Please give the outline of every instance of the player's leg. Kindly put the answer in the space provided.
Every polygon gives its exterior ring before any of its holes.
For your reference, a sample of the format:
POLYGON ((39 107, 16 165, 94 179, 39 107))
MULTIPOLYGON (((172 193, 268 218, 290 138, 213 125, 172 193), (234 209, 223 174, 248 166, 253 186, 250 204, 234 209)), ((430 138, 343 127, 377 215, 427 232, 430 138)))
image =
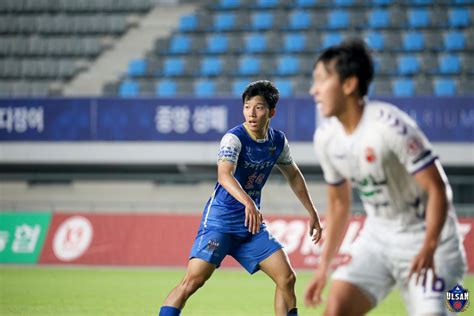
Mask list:
POLYGON ((189 262, 186 274, 176 287, 171 291, 165 300, 162 309, 160 312, 160 316, 171 315, 180 315, 178 314, 165 314, 164 311, 168 309, 173 310, 173 309, 182 310, 188 298, 200 288, 207 281, 214 271, 216 267, 215 265, 198 258, 192 258, 189 262), (173 307, 171 308, 165 308, 167 307, 173 307))
POLYGON ((350 248, 350 259, 342 265, 338 267, 332 276, 332 282, 329 292, 324 315, 332 316, 337 315, 364 315, 384 299, 393 287, 396 282, 389 268, 391 263, 387 261, 384 251, 383 243, 378 240, 366 230, 362 232, 358 238, 350 248))
POLYGON ((297 315, 296 306, 296 298, 294 289, 296 280, 296 275, 290 264, 287 254, 281 249, 280 249, 264 260, 259 265, 261 270, 267 274, 276 284, 275 295, 275 315, 287 316, 288 315, 297 315))
POLYGON ((292 309, 294 309, 296 300, 294 294, 295 275, 289 263, 287 256, 282 250, 283 246, 271 235, 264 226, 260 232, 247 238, 232 248, 229 254, 233 256, 251 275, 261 269, 271 276, 277 284, 275 300, 275 309, 276 315, 297 315, 296 310, 293 310, 292 313, 287 313, 292 309))
POLYGON ((185 277, 181 281, 170 293, 165 300, 163 306, 160 310, 160 316, 176 316, 180 315, 181 310, 190 296, 206 282, 228 253, 232 245, 232 239, 230 235, 205 229, 200 229, 197 235, 190 253, 190 259, 185 277))
POLYGON ((412 252, 407 252, 407 260, 402 261, 399 266, 397 277, 397 283, 399 287, 406 305, 409 315, 426 316, 456 315, 456 313, 452 312, 446 304, 446 292, 462 282, 463 277, 466 270, 466 260, 464 250, 460 248, 457 236, 455 236, 441 241, 435 254, 435 263, 436 275, 435 277, 430 269, 427 273, 426 280, 420 279, 417 285, 415 276, 411 280, 407 280, 408 272, 411 265, 411 260, 416 253, 417 247, 414 247, 412 252))
POLYGON ((355 315, 365 315, 373 306, 372 299, 367 294, 367 293, 355 285, 349 282, 340 280, 334 280, 330 288, 328 302, 324 314, 328 316, 341 315, 348 315, 346 316, 355 315))

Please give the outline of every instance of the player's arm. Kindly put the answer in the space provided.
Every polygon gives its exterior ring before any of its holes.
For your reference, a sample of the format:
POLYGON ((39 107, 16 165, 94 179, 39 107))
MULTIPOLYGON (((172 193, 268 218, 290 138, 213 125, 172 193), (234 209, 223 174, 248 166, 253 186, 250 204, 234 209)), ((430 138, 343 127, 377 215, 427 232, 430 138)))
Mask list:
POLYGON ((343 239, 347 225, 349 220, 351 200, 351 187, 349 181, 345 181, 340 184, 334 185, 328 185, 328 206, 325 215, 325 240, 320 263, 320 269, 328 273, 330 264, 336 253, 343 239))
POLYGON ((321 225, 318 213, 315 207, 308 190, 305 179, 297 165, 293 162, 290 164, 281 164, 277 165, 280 170, 287 180, 291 188, 299 200, 303 205, 309 214, 310 218, 310 229, 309 233, 312 238, 313 242, 316 243, 320 240, 322 231, 321 225))
POLYGON ((245 206, 245 225, 252 234, 259 232, 262 221, 262 216, 255 203, 249 195, 245 192, 240 184, 234 176, 236 166, 234 163, 227 161, 218 161, 218 180, 219 184, 223 186, 229 194, 230 194, 241 203, 245 206))
POLYGON ((437 247, 441 232, 447 217, 448 207, 448 200, 445 183, 442 176, 443 173, 439 160, 435 160, 432 164, 418 172, 414 176, 419 185, 427 192, 428 198, 425 215, 426 229, 425 238, 421 250, 412 263, 409 279, 413 273, 417 275, 417 283, 421 274, 424 278, 428 269, 434 270, 434 254, 437 247))
POLYGON ((321 295, 326 284, 331 262, 337 252, 345 234, 345 230, 349 221, 351 198, 351 189, 348 181, 343 181, 342 183, 334 185, 328 185, 328 206, 325 215, 325 221, 324 228, 325 230, 324 245, 319 266, 306 288, 304 298, 306 306, 317 306, 322 302, 321 295))

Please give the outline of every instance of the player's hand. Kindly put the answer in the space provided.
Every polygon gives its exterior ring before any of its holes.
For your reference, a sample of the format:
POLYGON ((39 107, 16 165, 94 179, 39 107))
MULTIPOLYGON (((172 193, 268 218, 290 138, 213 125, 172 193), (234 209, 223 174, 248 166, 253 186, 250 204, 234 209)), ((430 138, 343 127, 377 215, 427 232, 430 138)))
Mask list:
POLYGON ((247 230, 253 234, 259 233, 260 229, 260 225, 261 225, 263 221, 263 217, 261 213, 258 209, 255 204, 253 204, 249 206, 246 206, 245 211, 245 226, 249 229, 247 230))
POLYGON ((307 286, 304 293, 304 302, 307 307, 315 307, 322 303, 322 299, 321 295, 327 281, 327 270, 319 268, 315 273, 310 281, 307 286))
POLYGON ((416 284, 417 286, 421 276, 422 284, 426 283, 427 274, 430 269, 433 273, 433 282, 435 282, 436 278, 434 262, 434 253, 436 248, 429 247, 427 246, 423 246, 417 256, 413 259, 408 277, 407 282, 409 282, 412 276, 416 276, 416 284))
POLYGON ((316 216, 312 217, 311 218, 309 224, 309 234, 314 244, 318 243, 321 238, 323 229, 320 222, 318 217, 316 216))

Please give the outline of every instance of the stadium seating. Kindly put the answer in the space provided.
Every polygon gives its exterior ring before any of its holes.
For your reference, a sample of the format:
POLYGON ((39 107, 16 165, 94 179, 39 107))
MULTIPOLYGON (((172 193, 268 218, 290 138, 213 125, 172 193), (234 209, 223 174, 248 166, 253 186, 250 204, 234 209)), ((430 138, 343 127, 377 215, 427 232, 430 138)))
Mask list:
MULTIPOLYGON (((194 95, 205 97, 220 96, 225 94, 240 95, 244 80, 271 78, 282 84, 286 95, 307 95, 314 60, 321 50, 353 36, 362 36, 375 54, 376 81, 371 89, 371 95, 451 95, 473 94, 474 58, 474 2, 465 0, 453 1, 414 0, 400 2, 391 0, 216 0, 192 1, 199 5, 197 9, 180 17, 171 36, 156 39, 154 47, 141 58, 131 60, 125 65, 126 71, 119 79, 104 86, 104 94, 124 96, 143 95, 171 96, 194 95)), ((49 83, 67 82, 76 76, 134 25, 129 18, 130 14, 140 15, 149 11, 154 4, 154 0, 109 1, 25 0, 0 2, 0 78, 2 95, 12 95, 17 91, 47 95, 49 83), (25 82, 30 82, 32 87, 25 87, 25 82)))
MULTIPOLYGON (((0 80, 4 86, 0 92, 1 96, 30 95, 45 95, 59 93, 54 87, 60 87, 84 70, 102 53, 113 45, 123 34, 137 23, 132 15, 139 16, 149 11, 153 6, 153 2, 149 0, 115 1, 103 0, 87 1, 47 0, 28 0, 16 1, 6 0, 0 2, 0 60, 10 63, 5 67, 0 67, 0 80)), ((139 93, 138 85, 133 85, 131 81, 124 79, 121 85, 117 85, 116 94, 127 96, 135 95, 139 93)), ((130 61, 127 76, 134 77, 144 75, 147 61, 130 61)))
MULTIPOLYGON (((196 95, 205 96, 221 95, 227 91, 232 95, 239 95, 250 79, 270 78, 279 84, 283 96, 307 95, 311 79, 311 73, 315 58, 322 49, 352 36, 361 34, 375 54, 376 80, 370 90, 370 95, 390 95, 403 96, 426 95, 446 95, 471 93, 467 87, 472 81, 474 71, 472 55, 474 48, 468 39, 472 32, 474 4, 464 3, 442 3, 429 0, 412 0, 399 3, 391 0, 341 0, 335 1, 319 0, 276 1, 270 0, 222 0, 207 2, 201 9, 190 15, 183 16, 168 43, 155 50, 165 62, 173 55, 180 56, 185 64, 191 58, 199 58, 196 72, 187 72, 179 62, 157 78, 172 78, 178 82, 191 80, 194 84, 192 90, 196 95), (453 76, 458 76, 464 80, 452 80, 453 76)), ((143 68, 134 72, 143 74, 143 68)))

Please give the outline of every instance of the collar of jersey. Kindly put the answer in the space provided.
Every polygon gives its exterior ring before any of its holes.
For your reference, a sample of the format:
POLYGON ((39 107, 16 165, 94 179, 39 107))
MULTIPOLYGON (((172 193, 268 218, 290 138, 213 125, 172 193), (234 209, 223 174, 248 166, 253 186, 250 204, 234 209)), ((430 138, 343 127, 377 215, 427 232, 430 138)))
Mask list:
POLYGON ((243 123, 243 126, 246 132, 251 138, 253 140, 258 143, 263 143, 267 141, 268 139, 268 130, 266 136, 262 139, 258 139, 253 135, 252 134, 248 129, 245 123, 243 123))

